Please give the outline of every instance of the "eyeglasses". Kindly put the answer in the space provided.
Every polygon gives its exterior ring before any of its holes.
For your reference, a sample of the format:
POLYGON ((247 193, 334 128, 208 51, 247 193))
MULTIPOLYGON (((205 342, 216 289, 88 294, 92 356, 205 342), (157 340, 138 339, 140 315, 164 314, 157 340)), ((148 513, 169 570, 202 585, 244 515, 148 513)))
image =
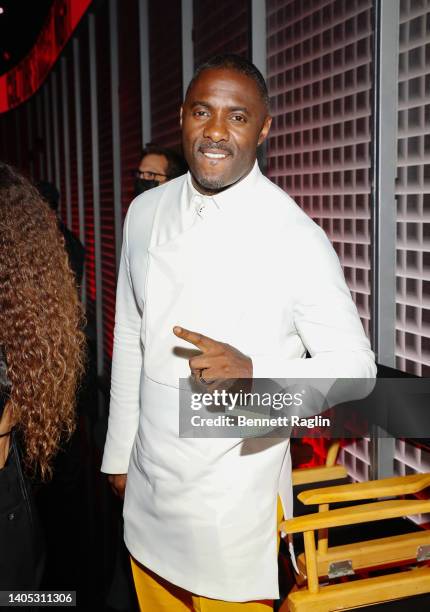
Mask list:
POLYGON ((148 180, 159 180, 158 177, 164 178, 168 179, 168 175, 160 173, 155 173, 151 171, 143 171, 137 170, 132 172, 135 178, 143 179, 148 180))

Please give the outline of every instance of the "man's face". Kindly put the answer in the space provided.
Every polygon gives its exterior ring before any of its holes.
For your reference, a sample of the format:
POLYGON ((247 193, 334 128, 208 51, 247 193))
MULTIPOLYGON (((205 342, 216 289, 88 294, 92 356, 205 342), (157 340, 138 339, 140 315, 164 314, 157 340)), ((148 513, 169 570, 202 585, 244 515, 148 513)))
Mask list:
POLYGON ((271 120, 257 85, 252 78, 233 69, 220 68, 203 71, 188 93, 181 111, 182 138, 185 157, 189 165, 195 187, 202 193, 213 194, 239 181, 249 173, 255 163, 257 146, 263 142, 269 132, 271 120))
POLYGON ((140 178, 146 180, 155 180, 161 183, 165 182, 167 178, 168 161, 164 155, 150 153, 142 159, 139 165, 138 171, 140 174, 140 178))

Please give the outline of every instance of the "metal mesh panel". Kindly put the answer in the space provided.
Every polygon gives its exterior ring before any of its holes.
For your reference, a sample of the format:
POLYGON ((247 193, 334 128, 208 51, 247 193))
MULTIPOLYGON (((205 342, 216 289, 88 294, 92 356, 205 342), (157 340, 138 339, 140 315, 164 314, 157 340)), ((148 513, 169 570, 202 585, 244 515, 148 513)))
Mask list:
POLYGON ((16 120, 17 138, 19 141, 19 169, 28 177, 30 173, 30 143, 27 116, 27 105, 25 104, 17 108, 16 120))
POLYGON ((167 8, 164 2, 149 2, 149 40, 150 62, 151 106, 152 141, 160 145, 171 147, 177 147, 181 141, 179 121, 179 111, 182 100, 182 42, 181 19, 181 0, 171 0, 167 8))
POLYGON ((112 353, 115 309, 116 265, 115 254, 115 229, 113 199, 113 181, 112 168, 113 164, 112 139, 112 121, 110 55, 109 18, 108 11, 99 11, 96 16, 96 44, 97 78, 98 125, 99 147, 100 215, 101 245, 102 291, 103 327, 103 340, 105 371, 109 372, 112 353))
POLYGON ((355 481, 361 482, 370 480, 370 440, 367 438, 363 438, 352 441, 348 441, 348 444, 342 448, 339 454, 339 463, 343 464, 346 468, 350 477, 355 481))
POLYGON ((118 12, 119 72, 120 137, 121 153, 121 173, 122 207, 124 216, 134 196, 134 180, 132 173, 139 165, 142 147, 141 124, 141 117, 139 43, 139 23, 138 4, 135 0, 125 4, 118 12))
MULTIPOLYGON (((421 473, 430 472, 430 447, 426 448, 418 444, 416 445, 404 440, 397 440, 396 444, 394 462, 395 473, 400 476, 416 473, 421 473)), ((421 523, 430 523, 430 514, 426 514, 413 517, 416 522, 421 523)))
POLYGON ((70 175, 71 197, 71 210, 72 222, 71 229, 76 236, 79 237, 79 218, 78 195, 77 155, 76 124, 76 111, 75 107, 76 101, 75 95, 69 95, 75 91, 74 82, 74 58, 71 52, 67 59, 66 69, 67 71, 67 80, 69 96, 68 105, 68 111, 70 154, 70 175))
POLYGON ((92 173, 92 154, 90 96, 89 53, 88 33, 87 30, 80 40, 80 55, 79 59, 80 67, 81 91, 82 136, 83 178, 85 213, 85 246, 86 252, 85 256, 87 311, 88 321, 93 324, 95 320, 95 303, 96 295, 95 272, 95 253, 94 230, 93 196, 92 173))
POLYGON ((33 155, 33 170, 35 177, 44 165, 44 178, 51 182, 55 182, 55 166, 54 143, 54 118, 52 96, 52 74, 40 92, 43 100, 43 117, 42 121, 43 143, 43 154, 46 164, 41 164, 41 154, 38 150, 37 121, 37 115, 34 103, 34 96, 30 99, 30 103, 33 102, 33 107, 30 113, 30 120, 32 124, 33 144, 34 142, 33 155))
POLYGON ((329 235, 343 265, 345 275, 367 333, 370 325, 370 192, 369 178, 370 158, 372 7, 371 0, 330 1, 324 0, 268 0, 267 7, 268 55, 268 83, 271 100, 271 111, 274 118, 268 145, 268 174, 280 187, 284 188, 329 235))
MULTIPOLYGON (((65 107, 63 101, 63 93, 61 83, 61 70, 59 64, 56 73, 56 87, 57 105, 56 103, 57 113, 58 152, 59 174, 59 182, 56 186, 60 193, 59 213, 62 221, 67 225, 67 215, 65 169, 64 131, 63 120, 63 116, 65 111, 65 107)), ((53 182, 56 183, 55 179, 53 182)))
POLYGON ((8 160, 7 151, 7 130, 6 117, 6 113, 0 115, 0 159, 6 162, 8 160))
POLYGON ((214 55, 220 53, 235 53, 250 58, 250 0, 237 0, 233 2, 229 0, 194 0, 193 17, 194 62, 196 67, 214 55))
MULTIPOLYGON (((34 170, 36 180, 44 180, 48 179, 47 164, 46 148, 48 144, 45 138, 43 122, 44 122, 44 103, 43 94, 40 89, 32 98, 33 104, 33 134, 35 146, 34 149, 34 155, 35 159, 34 170)), ((51 145, 53 141, 53 133, 51 128, 51 145)), ((53 117, 51 117, 51 126, 52 128, 53 117)), ((51 162, 53 157, 51 154, 51 162)))
POLYGON ((397 275, 396 367, 421 376, 430 376, 430 161, 430 2, 422 0, 400 0, 398 113, 398 160, 396 194, 397 198, 397 275))

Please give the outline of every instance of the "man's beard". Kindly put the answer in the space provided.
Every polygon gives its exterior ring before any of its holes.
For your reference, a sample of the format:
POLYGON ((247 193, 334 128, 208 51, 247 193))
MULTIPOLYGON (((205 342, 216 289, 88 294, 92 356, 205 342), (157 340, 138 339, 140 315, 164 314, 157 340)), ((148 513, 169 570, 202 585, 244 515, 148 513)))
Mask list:
POLYGON ((218 191, 228 186, 222 177, 213 177, 215 178, 204 176, 199 176, 194 178, 198 184, 205 189, 213 191, 218 191))
MULTIPOLYGON (((198 172, 193 173, 194 180, 203 188, 207 190, 216 192, 228 187, 235 181, 229 181, 225 174, 228 174, 228 168, 225 168, 222 174, 218 176, 212 176, 209 174, 206 175, 198 172)), ((198 144, 194 150, 194 159, 196 162, 196 171, 199 167, 198 161, 199 155, 208 150, 226 154, 230 156, 234 156, 234 150, 232 147, 222 143, 215 143, 204 140, 198 144)), ((191 168, 194 164, 190 164, 191 168)))

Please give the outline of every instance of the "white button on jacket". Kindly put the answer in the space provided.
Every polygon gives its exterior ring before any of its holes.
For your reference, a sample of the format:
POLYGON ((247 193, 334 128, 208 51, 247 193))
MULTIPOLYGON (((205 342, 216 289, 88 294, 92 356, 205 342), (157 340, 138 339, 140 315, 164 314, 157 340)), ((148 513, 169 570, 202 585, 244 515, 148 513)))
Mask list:
POLYGON ((198 595, 229 601, 277 598, 276 501, 279 492, 287 515, 291 515, 291 472, 288 439, 190 439, 178 437, 178 378, 189 376, 188 359, 178 348, 193 348, 173 335, 173 325, 180 325, 232 345, 252 358, 255 378, 364 378, 376 376, 375 362, 336 255, 325 233, 280 189, 262 175, 256 163, 250 174, 236 185, 210 198, 196 193, 188 174, 142 194, 132 204, 125 220, 123 249, 118 283, 109 424, 102 469, 106 473, 128 473, 124 510, 126 543, 133 556, 163 578, 198 595), (199 214, 193 202, 195 195, 202 199, 203 214, 199 214), (304 359, 307 349, 312 358, 304 359))

